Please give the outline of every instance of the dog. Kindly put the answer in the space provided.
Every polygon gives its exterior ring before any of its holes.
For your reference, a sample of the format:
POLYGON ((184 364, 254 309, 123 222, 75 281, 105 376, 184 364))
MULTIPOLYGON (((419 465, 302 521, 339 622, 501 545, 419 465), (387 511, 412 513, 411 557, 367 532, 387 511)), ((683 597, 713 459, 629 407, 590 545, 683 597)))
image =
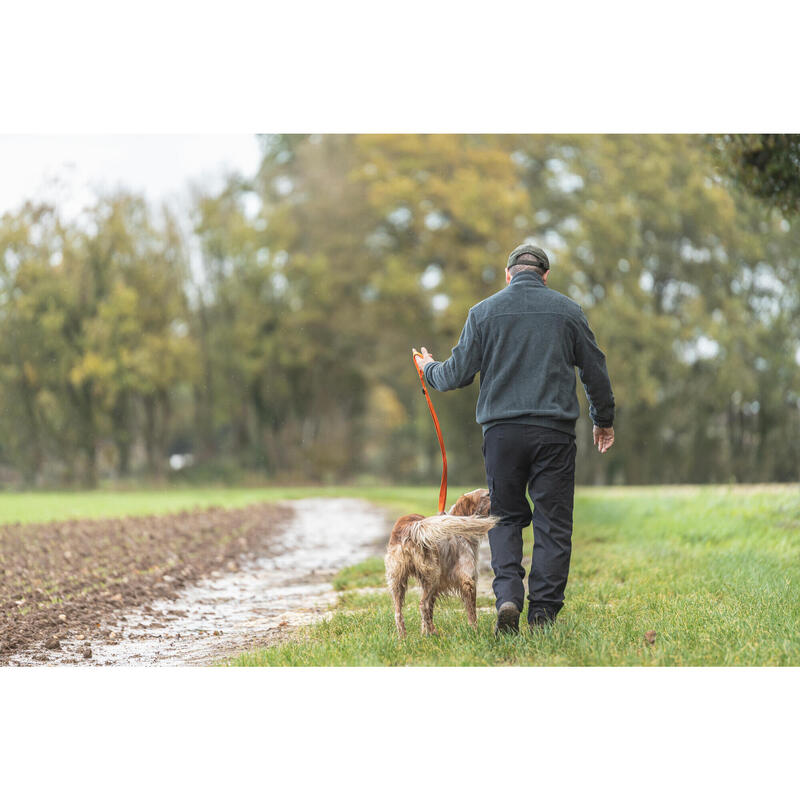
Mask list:
POLYGON ((423 591, 420 606, 423 636, 437 633, 432 619, 435 600, 440 594, 451 593, 461 595, 469 624, 477 629, 476 596, 478 550, 481 539, 500 519, 490 516, 489 491, 478 489, 461 496, 446 514, 428 517, 417 514, 411 514, 400 517, 392 529, 385 559, 387 584, 394 601, 396 629, 400 637, 405 636, 406 630, 403 615, 403 605, 409 578, 414 576, 419 582, 423 591))

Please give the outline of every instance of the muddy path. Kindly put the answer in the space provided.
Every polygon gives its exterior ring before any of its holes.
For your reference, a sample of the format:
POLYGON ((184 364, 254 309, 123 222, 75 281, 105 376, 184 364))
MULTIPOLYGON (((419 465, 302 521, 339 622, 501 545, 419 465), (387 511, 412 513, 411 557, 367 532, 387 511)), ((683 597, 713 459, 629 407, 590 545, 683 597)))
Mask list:
POLYGON ((290 501, 273 506, 275 522, 257 546, 249 541, 249 550, 225 561, 219 558, 205 574, 176 586, 168 579, 166 592, 142 594, 138 602, 107 612, 85 633, 63 621, 56 646, 43 641, 7 654, 3 662, 10 665, 72 664, 114 666, 151 665, 198 665, 218 663, 245 650, 265 646, 285 638, 296 626, 322 617, 336 599, 330 579, 340 568, 382 551, 389 529, 385 512, 357 499, 321 498, 290 501))

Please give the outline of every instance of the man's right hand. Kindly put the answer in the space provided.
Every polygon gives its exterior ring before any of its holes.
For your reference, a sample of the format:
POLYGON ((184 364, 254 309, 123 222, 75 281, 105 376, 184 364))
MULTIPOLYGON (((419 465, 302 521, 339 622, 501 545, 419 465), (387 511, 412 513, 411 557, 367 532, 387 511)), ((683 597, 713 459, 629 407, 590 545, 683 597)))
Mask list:
POLYGON ((613 446, 615 438, 613 426, 606 428, 602 428, 595 425, 593 428, 593 437, 594 443, 597 447, 598 451, 602 454, 608 451, 613 446))
POLYGON ((423 345, 421 348, 421 354, 422 358, 419 360, 419 365, 422 370, 428 363, 433 363, 435 360, 433 356, 427 350, 423 345))

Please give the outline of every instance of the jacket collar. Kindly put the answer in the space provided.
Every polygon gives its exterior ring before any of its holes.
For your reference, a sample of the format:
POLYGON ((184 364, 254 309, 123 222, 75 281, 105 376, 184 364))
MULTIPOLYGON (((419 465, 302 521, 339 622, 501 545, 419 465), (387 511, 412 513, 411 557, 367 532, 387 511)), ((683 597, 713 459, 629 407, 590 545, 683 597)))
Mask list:
POLYGON ((518 274, 512 277, 509 286, 514 286, 515 284, 526 283, 532 284, 541 287, 546 287, 543 278, 533 271, 527 270, 518 273, 518 274))

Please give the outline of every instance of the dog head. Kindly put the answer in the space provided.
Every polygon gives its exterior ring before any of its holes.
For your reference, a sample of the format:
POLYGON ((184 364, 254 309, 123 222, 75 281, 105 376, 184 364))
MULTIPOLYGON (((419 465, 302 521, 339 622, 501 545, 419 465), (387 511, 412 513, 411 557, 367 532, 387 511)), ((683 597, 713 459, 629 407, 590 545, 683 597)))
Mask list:
POLYGON ((491 507, 489 492, 485 489, 478 489, 462 495, 450 509, 448 513, 452 515, 463 516, 489 516, 491 507))

